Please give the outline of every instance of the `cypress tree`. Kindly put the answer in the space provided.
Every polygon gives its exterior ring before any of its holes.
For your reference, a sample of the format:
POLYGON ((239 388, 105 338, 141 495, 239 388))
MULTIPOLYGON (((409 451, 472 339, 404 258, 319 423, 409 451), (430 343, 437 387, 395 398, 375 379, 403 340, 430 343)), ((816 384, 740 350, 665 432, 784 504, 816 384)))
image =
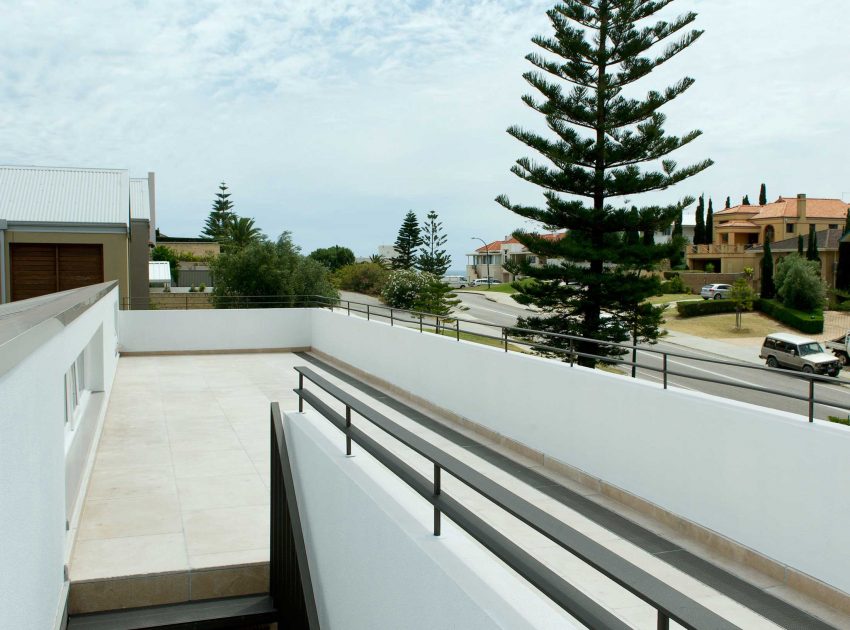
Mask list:
POLYGON ((773 280, 774 268, 773 260, 769 236, 765 239, 764 250, 764 254, 761 263, 761 270, 762 276, 760 297, 767 299, 772 299, 775 295, 775 288, 773 280))
POLYGON ((227 240, 229 228, 234 221, 236 216, 233 210, 233 202, 229 199, 230 194, 225 183, 221 182, 210 212, 201 235, 221 242, 227 240))
POLYGON ((706 243, 704 209, 704 197, 700 195, 695 216, 694 243, 698 245, 706 243))
POLYGON ((451 257, 447 254, 445 249, 440 249, 445 245, 447 238, 442 232, 442 223, 437 221, 438 215, 434 210, 427 214, 427 219, 422 229, 423 235, 422 239, 423 245, 420 249, 417 266, 420 270, 442 277, 448 269, 451 263, 451 257))
MULTIPOLYGON (((542 51, 525 57, 536 68, 523 76, 539 95, 522 97, 526 104, 545 117, 550 136, 513 126, 507 132, 543 157, 540 161, 524 157, 517 160, 511 172, 544 190, 545 207, 515 205, 504 195, 496 201, 517 214, 549 228, 566 228, 567 236, 557 240, 547 239, 532 231, 517 230, 513 235, 535 255, 563 259, 564 264, 535 267, 523 262, 515 271, 542 281, 521 286, 516 300, 541 307, 541 315, 520 318, 520 326, 620 343, 634 334, 641 341, 656 340, 662 312, 657 308, 640 308, 645 299, 659 291, 659 279, 644 270, 675 254, 683 245, 677 238, 667 244, 624 244, 622 235, 633 226, 631 209, 613 205, 610 199, 666 189, 708 168, 713 162, 706 160, 681 168, 667 156, 698 138, 702 132, 694 130, 680 137, 664 134, 665 117, 658 110, 690 88, 694 79, 685 78, 665 90, 648 92, 644 99, 634 98, 634 84, 691 45, 703 33, 686 29, 697 17, 691 12, 649 25, 645 21, 671 3, 628 0, 565 0, 547 12, 555 34, 531 39, 542 51), (654 54, 649 50, 673 36, 675 40, 654 54)), ((666 206, 641 207, 638 211, 638 231, 666 229, 694 199, 686 198, 666 206)), ((577 351, 599 355, 619 355, 619 350, 592 342, 580 342, 577 351)), ((570 341, 546 337, 545 344, 568 347, 570 341)), ((580 358, 581 364, 594 366, 594 358, 580 358)))
POLYGON ((820 259, 817 246, 816 226, 814 224, 810 224, 808 240, 808 245, 806 253, 806 258, 807 260, 820 262, 820 259))
POLYGON ((748 195, 744 195, 742 202, 742 205, 746 206, 750 206, 751 205, 748 195))
POLYGON ((836 288, 847 291, 850 287, 850 242, 843 242, 850 232, 850 209, 848 209, 847 215, 845 221, 845 229, 841 240, 839 243, 837 267, 836 280, 836 288))
POLYGON ((763 205, 762 206, 767 204, 767 197, 766 186, 763 182, 761 185, 759 197, 759 205, 763 205))
POLYGON ((680 210, 673 223, 671 242, 679 243, 679 245, 671 254, 669 259, 671 268, 676 268, 682 266, 684 263, 683 249, 686 242, 683 235, 683 222, 682 211, 680 210))
POLYGON ((705 229, 705 242, 708 244, 713 244, 713 203, 710 198, 708 208, 705 229))
POLYGON ((417 261, 416 250, 422 243, 421 232, 416 215, 411 209, 406 215, 400 228, 394 245, 397 255, 392 260, 392 265, 393 269, 413 269, 417 261))
POLYGON ((798 238, 797 248, 798 250, 798 255, 802 257, 804 253, 804 242, 803 235, 799 233, 798 238))
POLYGON ((727 196, 725 204, 725 208, 727 209, 731 207, 731 198, 728 196, 727 196))

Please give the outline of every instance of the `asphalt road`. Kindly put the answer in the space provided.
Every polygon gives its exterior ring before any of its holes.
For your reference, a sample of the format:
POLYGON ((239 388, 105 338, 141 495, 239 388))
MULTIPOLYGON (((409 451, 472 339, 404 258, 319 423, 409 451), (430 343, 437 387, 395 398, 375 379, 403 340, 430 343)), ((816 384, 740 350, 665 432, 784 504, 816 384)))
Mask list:
MULTIPOLYGON (((715 395, 792 413, 808 415, 808 401, 796 400, 783 395, 745 389, 734 384, 755 386, 803 397, 808 397, 809 382, 782 370, 765 371, 744 366, 727 366, 714 364, 700 359, 729 360, 725 357, 664 342, 647 347, 657 351, 687 356, 668 356, 668 370, 677 374, 668 374, 668 385, 715 395), (726 381, 731 384, 719 384, 707 382, 699 378, 707 378, 726 381)), ((458 293, 464 309, 457 315, 461 318, 499 326, 514 326, 518 317, 529 313, 526 309, 489 301, 484 294, 458 293)), ((814 406, 814 417, 825 419, 827 415, 846 416, 850 413, 850 385, 838 385, 830 383, 815 383, 815 399, 822 402, 814 406)), ((664 378, 659 371, 664 363, 661 354, 638 350, 637 378, 660 383, 664 378)), ((373 312, 388 316, 388 309, 378 299, 355 293, 341 292, 342 299, 366 303, 375 308, 373 312)), ((487 326, 463 323, 461 327, 463 331, 500 336, 500 331, 487 326)), ((419 327, 419 320, 396 313, 394 319, 413 327, 419 327)), ((622 366, 622 370, 629 372, 629 366, 622 366)))

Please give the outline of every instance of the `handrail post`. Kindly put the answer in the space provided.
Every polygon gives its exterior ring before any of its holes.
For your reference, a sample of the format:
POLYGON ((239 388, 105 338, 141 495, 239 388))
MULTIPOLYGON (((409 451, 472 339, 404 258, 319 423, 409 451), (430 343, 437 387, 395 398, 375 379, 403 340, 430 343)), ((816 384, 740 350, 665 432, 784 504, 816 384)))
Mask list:
POLYGON ((814 406, 814 394, 815 382, 814 378, 809 378, 809 387, 808 410, 809 422, 813 424, 814 406))
POLYGON ((371 320, 370 319, 370 305, 368 304, 366 305, 367 307, 366 311, 367 315, 367 321, 371 320))
POLYGON ((636 345, 633 347, 632 354, 631 377, 634 378, 636 377, 637 358, 636 357, 637 349, 636 345))
POLYGON ((424 332, 423 331, 423 316, 421 313, 419 316, 419 323, 420 333, 424 332))
POLYGON ((503 331, 504 343, 504 351, 508 353, 508 332, 507 328, 503 328, 502 331, 503 331))
POLYGON ((298 409, 299 413, 303 413, 303 398, 301 394, 303 390, 304 379, 303 374, 299 373, 299 405, 298 409))
POLYGON ((346 301, 347 305, 347 315, 350 316, 351 314, 351 304, 350 300, 348 300, 346 301))
POLYGON ((659 610, 657 618, 657 630, 669 630, 669 618, 666 614, 659 610))
POLYGON ((456 340, 459 341, 460 341, 460 324, 459 320, 456 320, 456 340))
MULTIPOLYGON (((440 495, 441 491, 441 467, 436 463, 434 463, 434 488, 433 493, 435 497, 440 495)), ((441 514, 439 509, 435 504, 434 509, 434 536, 440 536, 441 530, 441 514)))
POLYGON ((394 326, 394 312, 392 308, 390 308, 390 319, 391 327, 394 326))
POLYGON ((435 334, 440 335, 440 318, 439 316, 435 316, 435 334))
POLYGON ((668 357, 667 353, 663 353, 663 389, 667 389, 667 385, 668 375, 667 371, 668 361, 668 357))
MULTIPOLYGON (((346 437, 346 455, 351 457, 352 453, 352 443, 350 435, 347 432, 346 437)), ((346 405, 345 425, 348 430, 351 426, 351 410, 350 406, 346 405)))
POLYGON ((570 358, 570 367, 574 367, 575 354, 574 345, 574 341, 571 337, 570 342, 570 350, 569 354, 570 358))

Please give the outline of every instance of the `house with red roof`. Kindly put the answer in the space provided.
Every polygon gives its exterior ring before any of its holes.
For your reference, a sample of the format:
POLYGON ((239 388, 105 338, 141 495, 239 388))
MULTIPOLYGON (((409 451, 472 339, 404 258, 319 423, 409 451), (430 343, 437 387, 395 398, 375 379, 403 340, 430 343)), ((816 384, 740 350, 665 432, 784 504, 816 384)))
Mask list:
MULTIPOLYGON (((549 264, 559 264, 561 259, 542 257, 531 252, 513 236, 506 236, 504 240, 496 240, 481 247, 468 254, 467 275, 470 281, 480 278, 487 278, 489 268, 489 277, 500 282, 510 282, 516 279, 514 275, 505 270, 504 265, 510 263, 528 262, 534 266, 543 266, 549 264)), ((544 239, 559 240, 565 236, 565 232, 557 232, 541 235, 544 239)))

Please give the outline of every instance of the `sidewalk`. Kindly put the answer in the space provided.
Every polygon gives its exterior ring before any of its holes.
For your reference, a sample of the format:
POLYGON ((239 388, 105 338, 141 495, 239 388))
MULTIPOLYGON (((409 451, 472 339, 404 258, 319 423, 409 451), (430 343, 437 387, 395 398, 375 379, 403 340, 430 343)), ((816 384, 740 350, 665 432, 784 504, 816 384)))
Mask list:
POLYGON ((490 292, 467 290, 459 289, 452 292, 474 295, 480 295, 490 302, 498 303, 507 306, 533 311, 538 311, 537 307, 530 305, 524 305, 517 302, 508 294, 497 292, 490 292))
POLYGON ((736 345, 719 340, 700 337, 680 332, 669 330, 667 335, 661 338, 660 341, 690 349, 712 354, 719 358, 748 363, 765 364, 759 356, 761 345, 736 345))

